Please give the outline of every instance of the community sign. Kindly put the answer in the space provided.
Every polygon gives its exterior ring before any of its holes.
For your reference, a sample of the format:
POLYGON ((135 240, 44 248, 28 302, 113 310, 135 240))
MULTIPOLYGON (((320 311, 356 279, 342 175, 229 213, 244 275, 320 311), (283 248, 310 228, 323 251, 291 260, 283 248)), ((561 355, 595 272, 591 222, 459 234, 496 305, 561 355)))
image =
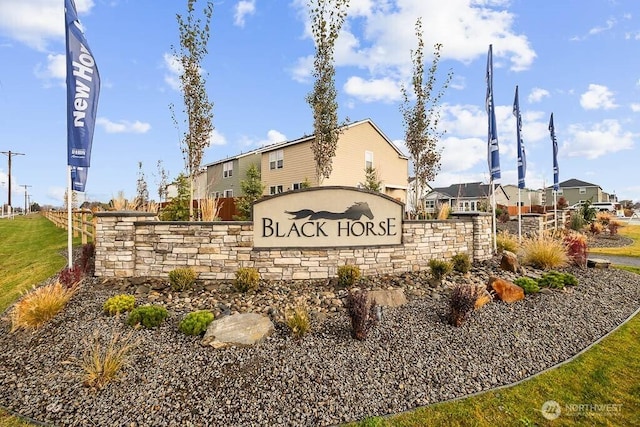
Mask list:
POLYGON ((386 195, 350 187, 314 187, 314 188, 292 191, 264 198, 253 204, 254 248, 327 248, 367 246, 398 245, 402 243, 402 230, 403 204, 386 195))

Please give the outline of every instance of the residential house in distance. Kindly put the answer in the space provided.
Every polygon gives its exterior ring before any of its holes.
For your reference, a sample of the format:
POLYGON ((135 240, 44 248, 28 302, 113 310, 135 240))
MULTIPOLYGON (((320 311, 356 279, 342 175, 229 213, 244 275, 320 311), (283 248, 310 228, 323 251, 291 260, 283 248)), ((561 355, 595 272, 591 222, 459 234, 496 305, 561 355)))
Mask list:
MULTIPOLYGON (((415 177, 409 177, 408 183, 407 194, 407 200, 405 206, 405 212, 409 213, 417 211, 413 205, 415 201, 416 184, 415 177)), ((426 184, 425 187, 420 189, 420 193, 421 193, 418 197, 418 204, 420 204, 420 201, 424 200, 428 194, 432 192, 432 187, 428 184, 426 184)))
MULTIPOLYGON (((483 206, 487 207, 491 205, 490 197, 491 195, 491 189, 490 184, 483 184, 480 182, 454 184, 447 187, 441 187, 433 188, 433 191, 426 196, 427 213, 434 213, 437 205, 447 203, 451 206, 452 211, 456 212, 479 211, 483 210, 483 206)), ((506 205, 509 203, 509 198, 500 184, 495 184, 496 203, 506 205)))
POLYGON ((507 200, 499 201, 497 196, 497 203, 503 204, 509 207, 517 207, 519 199, 523 208, 522 213, 528 213, 531 206, 542 204, 542 191, 524 188, 525 189, 519 189, 517 185, 509 184, 506 185, 502 185, 502 189, 507 196, 507 200))
MULTIPOLYGON (((563 196, 566 201, 567 205, 571 206, 577 203, 589 200, 594 203, 597 202, 617 202, 616 194, 611 194, 604 192, 602 188, 598 185, 576 179, 570 179, 560 183, 557 195, 557 199, 563 196)), ((545 200, 547 206, 553 206, 553 186, 545 187, 545 200)))
POLYGON ((408 159, 384 134, 369 118, 345 126, 339 137, 335 157, 333 158, 331 175, 320 182, 316 179, 315 163, 311 147, 313 135, 269 145, 250 152, 215 162, 207 165, 207 179, 210 193, 226 197, 238 197, 242 195, 240 182, 246 178, 246 171, 251 164, 257 164, 261 172, 261 180, 265 185, 265 195, 271 195, 302 188, 302 183, 306 181, 312 186, 345 186, 360 187, 365 181, 365 168, 374 167, 382 184, 382 192, 387 195, 405 203, 406 199, 408 176, 408 159))

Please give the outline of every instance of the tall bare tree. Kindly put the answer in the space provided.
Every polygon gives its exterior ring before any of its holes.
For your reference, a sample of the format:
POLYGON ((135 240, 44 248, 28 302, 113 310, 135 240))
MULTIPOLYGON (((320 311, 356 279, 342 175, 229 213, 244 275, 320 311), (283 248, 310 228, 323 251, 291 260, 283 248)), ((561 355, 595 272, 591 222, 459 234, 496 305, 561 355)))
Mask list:
POLYGON ((403 102, 400 108, 402 113, 405 127, 405 142, 412 160, 415 178, 414 185, 414 198, 413 203, 414 209, 424 211, 424 201, 420 196, 429 181, 433 181, 440 169, 441 152, 437 148, 437 142, 444 133, 438 129, 440 118, 440 101, 453 76, 452 70, 449 71, 445 80, 438 90, 436 89, 437 71, 441 55, 442 44, 438 43, 434 45, 433 59, 424 82, 424 44, 421 18, 417 18, 415 29, 415 33, 418 39, 418 48, 410 52, 413 65, 412 89, 415 99, 413 103, 407 89, 402 85, 403 102))
MULTIPOLYGON (((181 65, 180 85, 183 95, 184 107, 183 111, 186 116, 187 128, 182 137, 181 144, 190 185, 190 201, 189 218, 193 221, 193 206, 194 182, 201 164, 204 151, 210 144, 210 139, 213 129, 213 103, 209 101, 206 89, 206 80, 201 64, 204 57, 208 52, 207 48, 210 32, 210 23, 213 10, 213 2, 207 1, 202 13, 202 18, 195 17, 195 11, 194 7, 197 0, 187 0, 187 13, 186 18, 179 14, 176 15, 180 34, 180 47, 177 51, 172 45, 172 51, 181 65)), ((174 108, 172 103, 170 107, 174 124, 179 127, 174 108)))
POLYGON ((160 203, 167 200, 168 190, 167 188, 169 184, 168 180, 169 176, 169 172, 164 168, 162 160, 157 160, 157 170, 158 174, 156 178, 157 189, 160 203))
POLYGON ((316 176, 319 184, 332 173, 332 160, 335 155, 339 135, 337 93, 335 87, 334 46, 346 17, 350 0, 308 0, 307 4, 309 11, 315 47, 314 69, 312 74, 315 79, 313 91, 307 95, 306 101, 312 107, 314 122, 314 134, 315 138, 311 146, 316 164, 316 176))

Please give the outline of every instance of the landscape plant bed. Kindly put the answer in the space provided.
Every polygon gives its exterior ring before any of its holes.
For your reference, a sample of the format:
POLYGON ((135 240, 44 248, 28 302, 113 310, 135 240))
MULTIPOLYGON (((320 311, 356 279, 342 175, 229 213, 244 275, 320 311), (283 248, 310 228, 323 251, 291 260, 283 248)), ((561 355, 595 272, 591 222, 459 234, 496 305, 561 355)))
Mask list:
MULTIPOLYGON (((311 333, 296 341, 284 325, 277 322, 275 333, 257 346, 217 350, 199 345, 201 339, 179 333, 178 324, 186 312, 170 311, 168 319, 156 329, 133 329, 125 324, 125 316, 111 317, 103 314, 103 303, 117 291, 94 286, 89 279, 60 314, 38 331, 10 333, 7 315, 0 322, 0 405, 34 419, 55 425, 206 425, 331 425, 373 416, 399 412, 512 383, 568 359, 610 331, 640 307, 640 276, 620 270, 568 270, 580 280, 578 286, 535 294, 513 304, 493 302, 476 311, 458 328, 447 324, 448 300, 446 293, 440 298, 413 298, 403 307, 383 309, 382 319, 364 342, 351 339, 349 319, 343 311, 329 316, 313 323, 311 333), (132 352, 130 365, 124 368, 120 380, 107 383, 101 390, 83 386, 79 361, 86 347, 84 341, 97 332, 106 340, 113 332, 129 333, 140 343, 132 352)), ((473 275, 487 274, 474 268, 473 275)))

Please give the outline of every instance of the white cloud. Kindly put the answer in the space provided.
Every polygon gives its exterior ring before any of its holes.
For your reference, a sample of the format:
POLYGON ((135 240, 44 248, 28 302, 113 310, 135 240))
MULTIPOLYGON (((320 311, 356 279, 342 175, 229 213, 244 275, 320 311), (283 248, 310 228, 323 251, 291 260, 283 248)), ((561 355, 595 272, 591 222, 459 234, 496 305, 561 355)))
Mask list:
POLYGON ((630 132, 623 131, 618 121, 610 119, 596 124, 588 129, 581 125, 573 125, 569 127, 570 139, 562 147, 561 152, 570 157, 585 157, 589 159, 595 159, 604 155, 624 150, 632 149, 634 145, 634 140, 637 136, 630 132))
POLYGON ((580 103, 583 108, 588 110, 597 109, 603 109, 607 110, 616 108, 617 106, 614 99, 613 94, 606 86, 594 84, 590 84, 588 91, 582 94, 580 99, 580 103))
POLYGON ((174 90, 179 91, 180 89, 180 83, 179 76, 182 74, 183 70, 182 64, 180 62, 177 57, 169 53, 165 53, 163 56, 163 64, 166 69, 167 73, 165 73, 164 79, 165 83, 169 86, 174 90))
POLYGON ((632 103, 630 106, 631 110, 634 112, 640 112, 640 103, 632 103))
POLYGON ((253 15, 255 12, 255 0, 242 0, 237 3, 235 7, 234 22, 235 26, 244 27, 245 23, 245 17, 249 15, 253 15))
POLYGON ((47 63, 43 68, 43 64, 37 64, 34 70, 34 74, 38 79, 43 80, 46 86, 51 85, 51 80, 57 80, 59 85, 65 85, 66 73, 66 56, 63 54, 47 54, 47 63))
POLYGON ((400 85, 398 82, 388 78, 365 80, 356 76, 351 76, 344 85, 345 92, 349 95, 359 99, 365 102, 374 102, 378 101, 391 102, 399 101, 402 97, 400 85))
POLYGON ((210 141, 211 145, 218 146, 224 145, 228 142, 227 141, 224 135, 219 132, 215 129, 213 129, 213 130, 210 137, 210 141))
MULTIPOLYGON (((46 52, 48 44, 51 40, 64 41, 64 14, 61 0, 40 0, 16 1, 2 0, 0 4, 0 32, 15 40, 25 44, 34 49, 46 52)), ((89 13, 94 5, 93 0, 75 0, 76 8, 81 20, 83 14, 89 13)))
POLYGON ((239 142, 241 146, 247 147, 252 149, 257 147, 261 147, 280 142, 286 141, 287 137, 282 133, 276 130, 268 130, 266 137, 251 137, 244 135, 240 137, 239 142))
POLYGON ((122 120, 118 122, 114 122, 108 119, 109 118, 100 117, 96 119, 96 123, 104 128, 105 132, 110 133, 131 133, 140 134, 148 132, 151 128, 151 124, 138 121, 132 122, 122 120))
POLYGON ((529 103, 535 103, 540 102, 543 98, 548 97, 550 97, 550 93, 547 90, 539 88, 535 87, 537 88, 533 88, 527 99, 529 103))

